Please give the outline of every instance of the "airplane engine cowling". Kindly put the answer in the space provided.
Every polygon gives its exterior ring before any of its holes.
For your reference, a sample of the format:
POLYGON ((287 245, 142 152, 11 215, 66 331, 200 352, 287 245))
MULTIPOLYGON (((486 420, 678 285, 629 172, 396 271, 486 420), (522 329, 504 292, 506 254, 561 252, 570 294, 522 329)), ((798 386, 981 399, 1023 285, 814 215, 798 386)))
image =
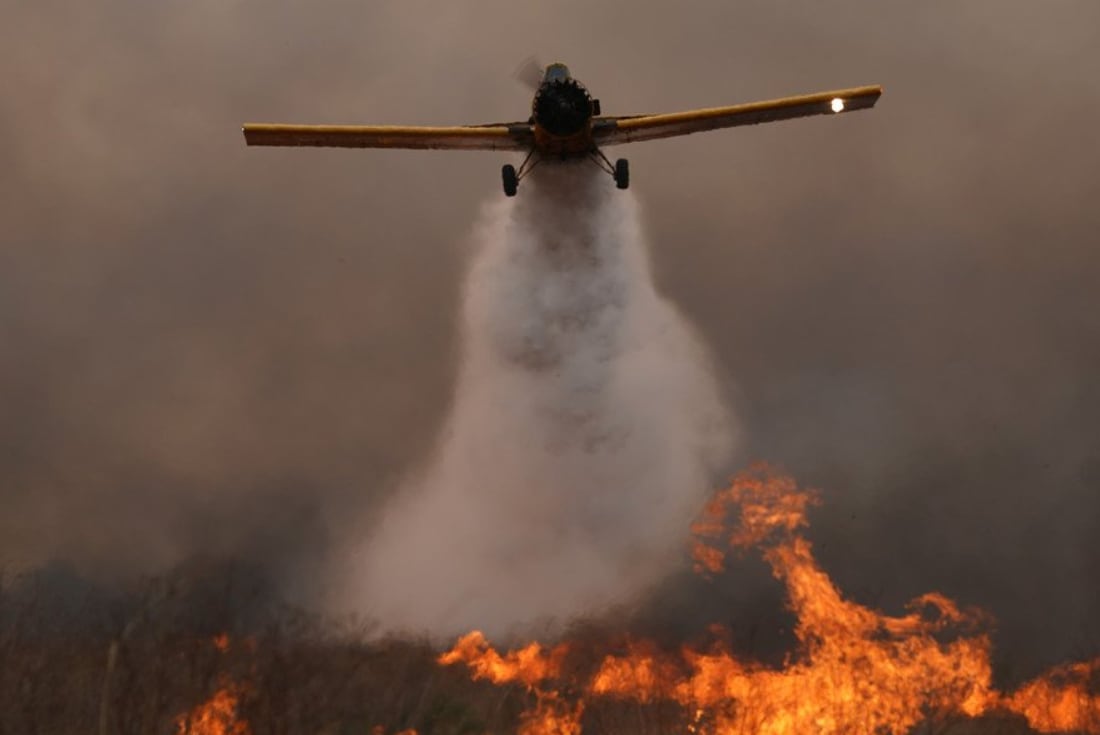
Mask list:
POLYGON ((566 137, 581 132, 590 121, 593 111, 593 103, 586 89, 572 78, 544 83, 537 93, 534 102, 534 118, 538 125, 552 135, 566 137))

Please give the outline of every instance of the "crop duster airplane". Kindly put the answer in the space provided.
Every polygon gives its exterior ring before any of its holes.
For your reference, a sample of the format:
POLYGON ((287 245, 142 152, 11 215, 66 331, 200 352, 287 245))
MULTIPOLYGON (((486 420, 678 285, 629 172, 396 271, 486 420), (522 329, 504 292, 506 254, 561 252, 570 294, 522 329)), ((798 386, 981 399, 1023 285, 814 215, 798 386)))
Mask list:
POLYGON ((730 106, 648 115, 602 116, 600 104, 561 62, 541 68, 528 61, 527 75, 535 89, 531 116, 525 121, 456 126, 330 125, 245 124, 242 131, 249 146, 299 146, 371 148, 489 150, 526 151, 527 155, 518 170, 510 163, 501 169, 505 195, 515 196, 519 182, 542 160, 590 159, 613 177, 620 190, 629 186, 629 163, 623 158, 612 164, 601 150, 606 146, 685 135, 698 132, 817 115, 830 115, 873 107, 882 93, 881 86, 867 86, 730 106))

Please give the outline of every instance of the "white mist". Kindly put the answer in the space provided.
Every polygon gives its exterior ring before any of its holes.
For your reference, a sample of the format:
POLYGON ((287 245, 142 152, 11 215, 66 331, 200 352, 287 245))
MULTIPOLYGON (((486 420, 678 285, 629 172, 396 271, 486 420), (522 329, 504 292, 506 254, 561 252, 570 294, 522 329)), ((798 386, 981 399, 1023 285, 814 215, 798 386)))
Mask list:
POLYGON ((571 618, 630 601, 683 562, 690 522, 728 466, 735 437, 705 350, 677 310, 654 290, 635 197, 615 188, 609 176, 587 163, 543 163, 522 183, 518 197, 489 204, 475 233, 476 253, 462 292, 462 358, 452 410, 429 463, 410 477, 359 547, 340 603, 378 621, 384 630, 448 636, 476 628, 497 639, 567 622, 571 618))

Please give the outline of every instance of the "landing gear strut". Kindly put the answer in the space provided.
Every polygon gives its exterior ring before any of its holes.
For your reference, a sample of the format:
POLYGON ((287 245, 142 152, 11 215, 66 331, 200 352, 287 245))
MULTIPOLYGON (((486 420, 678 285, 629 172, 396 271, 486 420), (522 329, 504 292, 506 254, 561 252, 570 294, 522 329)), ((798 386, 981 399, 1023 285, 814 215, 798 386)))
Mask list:
POLYGON ((629 186, 629 165, 627 159, 618 159, 613 165, 600 149, 597 148, 590 152, 590 159, 598 166, 612 176, 618 188, 625 191, 629 186))
MULTIPOLYGON (((516 195, 519 183, 542 160, 531 150, 518 169, 509 163, 502 167, 502 179, 503 191, 508 198, 516 195)), ((624 190, 629 188, 629 165, 627 159, 617 159, 614 164, 597 148, 589 152, 589 158, 604 171, 611 175, 618 189, 624 190)))

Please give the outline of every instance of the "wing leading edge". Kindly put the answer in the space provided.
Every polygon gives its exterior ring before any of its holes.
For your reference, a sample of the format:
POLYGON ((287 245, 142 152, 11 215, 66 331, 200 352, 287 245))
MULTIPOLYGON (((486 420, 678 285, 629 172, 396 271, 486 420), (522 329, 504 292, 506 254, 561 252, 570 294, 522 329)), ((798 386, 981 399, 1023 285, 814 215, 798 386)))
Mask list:
POLYGON ((263 124, 249 123, 242 127, 247 146, 298 146, 364 148, 485 150, 527 150, 532 146, 533 136, 530 125, 525 123, 439 127, 412 126, 307 125, 263 124))
POLYGON ((701 109, 665 114, 599 118, 593 128, 594 141, 601 146, 672 137, 710 130, 818 115, 828 115, 872 108, 882 93, 882 87, 875 85, 723 107, 701 109))

